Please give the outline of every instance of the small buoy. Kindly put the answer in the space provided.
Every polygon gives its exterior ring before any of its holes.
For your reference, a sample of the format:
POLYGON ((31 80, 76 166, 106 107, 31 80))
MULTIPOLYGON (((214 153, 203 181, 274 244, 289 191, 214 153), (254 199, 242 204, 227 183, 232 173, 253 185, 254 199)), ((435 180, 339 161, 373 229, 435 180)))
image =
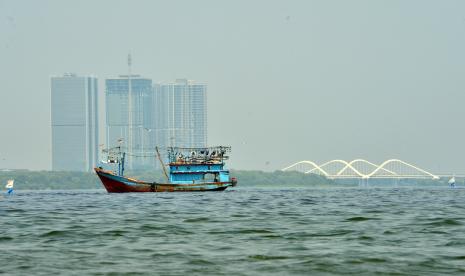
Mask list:
POLYGON ((7 194, 9 195, 13 193, 14 181, 15 180, 8 180, 6 185, 5 187, 7 190, 7 194))
POLYGON ((455 178, 455 176, 453 176, 448 182, 448 183, 452 189, 453 188, 455 187, 455 181, 456 183, 455 178))

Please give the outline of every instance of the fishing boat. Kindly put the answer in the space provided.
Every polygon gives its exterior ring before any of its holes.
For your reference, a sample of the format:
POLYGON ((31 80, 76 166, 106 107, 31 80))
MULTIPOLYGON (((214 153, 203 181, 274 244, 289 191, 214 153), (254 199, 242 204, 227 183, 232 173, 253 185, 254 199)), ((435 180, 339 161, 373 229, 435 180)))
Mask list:
POLYGON ((143 181, 124 176, 124 165, 126 153, 121 151, 121 147, 116 147, 107 151, 109 157, 107 163, 116 165, 115 170, 107 170, 100 167, 94 169, 108 193, 145 192, 184 192, 207 191, 222 191, 237 184, 236 178, 230 177, 229 170, 225 169, 225 160, 229 159, 228 153, 231 151, 231 147, 218 146, 220 147, 193 148, 167 147, 169 172, 168 174, 158 148, 156 150, 158 157, 163 169, 166 179, 165 183, 143 181))

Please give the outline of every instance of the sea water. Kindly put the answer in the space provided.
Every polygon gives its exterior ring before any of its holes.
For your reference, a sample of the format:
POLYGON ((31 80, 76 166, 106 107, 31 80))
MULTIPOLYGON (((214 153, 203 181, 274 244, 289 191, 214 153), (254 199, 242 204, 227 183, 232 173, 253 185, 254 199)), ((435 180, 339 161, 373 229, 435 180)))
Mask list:
POLYGON ((56 191, 15 191, 14 196, 0 196, 0 274, 43 275, 59 274, 90 275, 122 274, 147 275, 239 275, 376 274, 419 275, 465 273, 465 189, 435 188, 291 188, 238 188, 222 192, 196 193, 173 193, 109 194, 102 190, 56 191))

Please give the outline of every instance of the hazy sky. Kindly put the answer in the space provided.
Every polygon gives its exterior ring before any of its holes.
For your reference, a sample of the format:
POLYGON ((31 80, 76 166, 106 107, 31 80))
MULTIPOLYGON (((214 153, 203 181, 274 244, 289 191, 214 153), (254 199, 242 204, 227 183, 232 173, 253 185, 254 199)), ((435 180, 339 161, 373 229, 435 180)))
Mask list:
POLYGON ((335 159, 363 158, 376 162, 391 158, 399 158, 436 172, 465 173, 465 77, 465 1, 436 0, 360 1, 236 1, 36 1, 0 0, 0 121, 2 126, 0 136, 0 168, 51 169, 50 75, 72 72, 97 75, 100 83, 100 101, 104 99, 104 79, 126 72, 126 56, 130 50, 133 56, 133 71, 156 81, 171 81, 177 78, 186 78, 206 82, 208 86, 208 112, 209 144, 214 145, 231 145, 233 149, 231 167, 239 169, 279 169, 291 163, 304 159, 320 162, 335 159))

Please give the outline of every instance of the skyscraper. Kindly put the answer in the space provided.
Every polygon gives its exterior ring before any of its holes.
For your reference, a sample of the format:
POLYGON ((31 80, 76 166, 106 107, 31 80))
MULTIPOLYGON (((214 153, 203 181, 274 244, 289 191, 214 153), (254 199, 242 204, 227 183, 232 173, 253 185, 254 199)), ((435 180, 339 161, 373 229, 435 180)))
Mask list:
POLYGON ((74 74, 66 74, 62 76, 51 77, 51 115, 52 137, 52 170, 67 171, 91 171, 97 163, 98 157, 98 93, 97 78, 90 76, 78 76, 74 74))
POLYGON ((106 99, 106 134, 107 138, 106 145, 110 147, 118 145, 118 140, 122 139, 124 147, 127 147, 127 167, 131 169, 140 169, 153 166, 154 159, 140 158, 133 157, 136 155, 143 155, 148 149, 153 150, 154 132, 152 132, 153 128, 153 99, 152 80, 138 75, 121 75, 117 78, 107 79, 105 95, 106 99), (131 83, 131 89, 129 92, 129 83, 131 83), (128 96, 130 91, 131 99, 128 96), (131 107, 129 109, 129 103, 131 103, 131 107))
POLYGON ((206 105, 207 93, 207 85, 184 79, 178 79, 175 83, 158 84, 154 86, 155 100, 155 126, 156 140, 159 145, 164 146, 197 147, 203 147, 207 146, 207 109, 206 105))

